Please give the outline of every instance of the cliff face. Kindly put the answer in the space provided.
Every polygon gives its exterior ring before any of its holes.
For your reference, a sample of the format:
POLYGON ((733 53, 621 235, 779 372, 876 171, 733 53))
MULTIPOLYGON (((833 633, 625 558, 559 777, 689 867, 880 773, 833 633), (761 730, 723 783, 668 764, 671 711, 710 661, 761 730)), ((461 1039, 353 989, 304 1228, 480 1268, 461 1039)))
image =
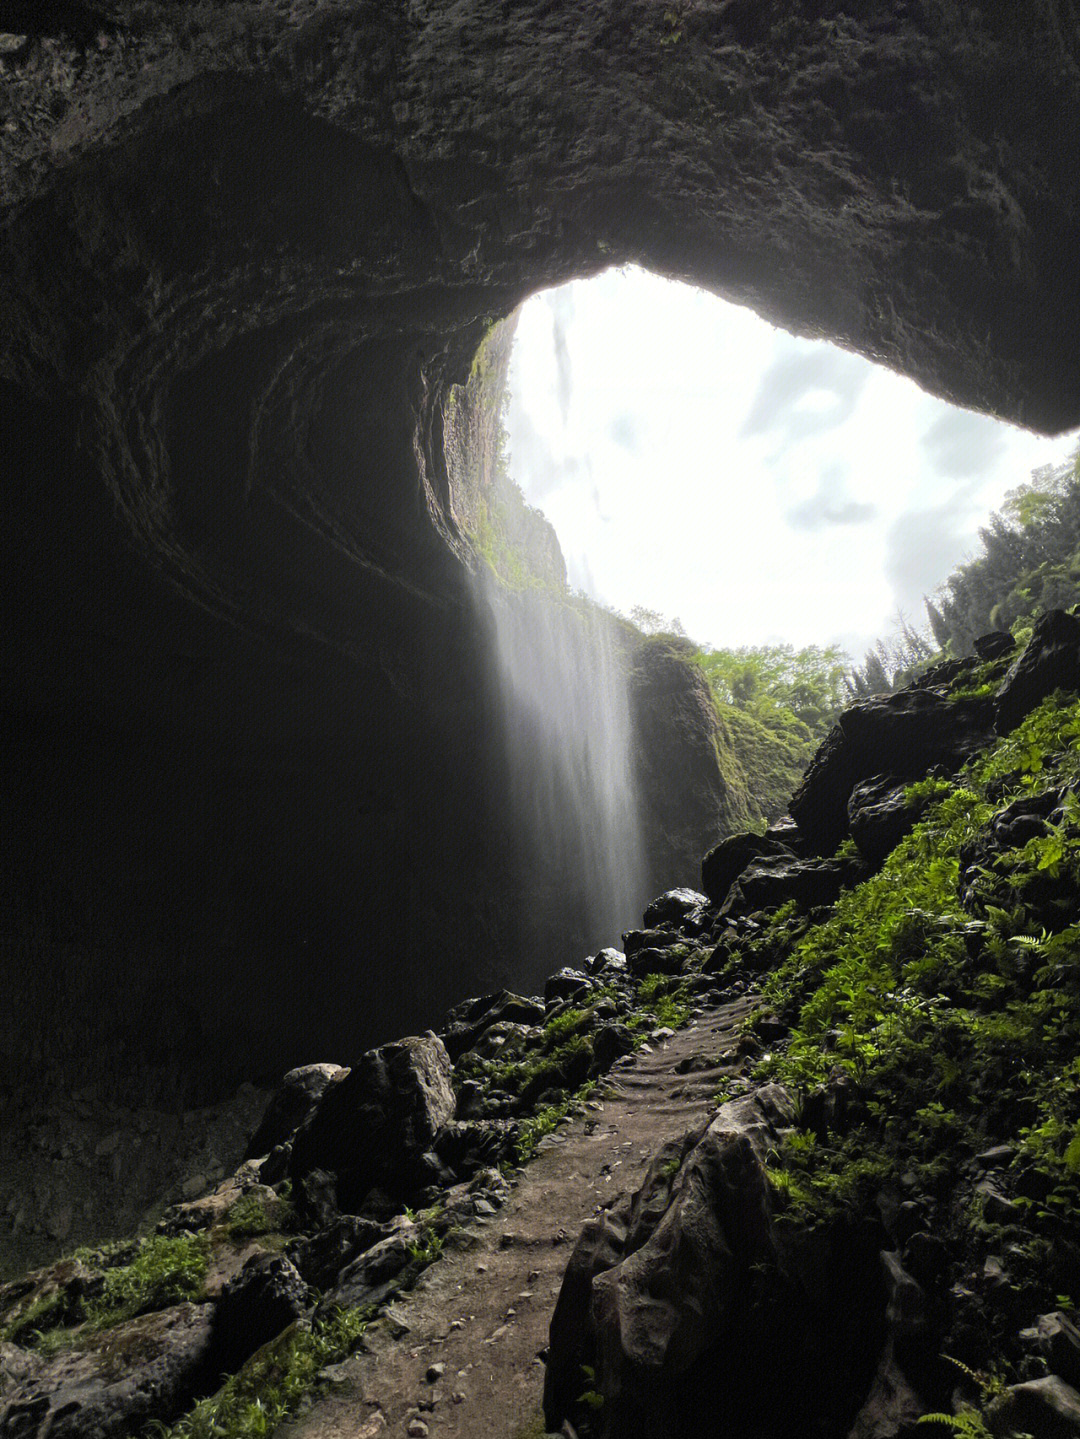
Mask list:
POLYGON ((268 1073, 310 1054, 313 1036, 339 1054, 383 1032, 422 1025, 462 988, 489 986, 486 955, 513 956, 489 883, 499 826, 498 785, 484 756, 493 715, 444 450, 444 404, 493 321, 534 290, 626 260, 709 287, 806 333, 831 335, 955 399, 1051 431, 1080 418, 1078 234, 1077 17, 1073 0, 1028 7, 868 4, 858 20, 830 3, 456 4, 204 3, 72 4, 18 7, 0 51, 0 448, 5 457, 3 715, 13 765, 6 881, 5 1085, 42 1073, 125 1082, 145 1068, 217 1089, 258 1057, 268 1073))

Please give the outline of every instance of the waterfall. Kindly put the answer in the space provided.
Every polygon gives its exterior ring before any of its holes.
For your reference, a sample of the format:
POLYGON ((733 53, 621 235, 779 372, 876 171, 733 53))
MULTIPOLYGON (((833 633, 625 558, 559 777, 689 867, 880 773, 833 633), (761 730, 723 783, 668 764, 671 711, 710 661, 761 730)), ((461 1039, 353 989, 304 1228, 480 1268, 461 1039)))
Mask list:
MULTIPOLYGON (((524 927, 534 935, 585 946, 587 953, 617 941, 622 931, 637 922, 644 897, 645 870, 626 666, 620 647, 618 621, 589 601, 537 591, 511 592, 486 575, 479 580, 486 599, 505 750, 505 772, 512 843, 519 872, 527 875, 547 914, 524 927)), ((550 961, 580 963, 582 950, 546 957, 550 961)))

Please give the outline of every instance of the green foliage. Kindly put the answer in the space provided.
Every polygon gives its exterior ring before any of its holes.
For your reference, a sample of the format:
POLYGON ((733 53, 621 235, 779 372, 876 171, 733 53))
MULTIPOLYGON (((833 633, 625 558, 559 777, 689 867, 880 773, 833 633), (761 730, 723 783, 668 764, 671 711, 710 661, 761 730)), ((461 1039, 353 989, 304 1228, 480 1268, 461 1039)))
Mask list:
POLYGON ((291 1224, 294 1214, 291 1202, 278 1196, 272 1201, 262 1199, 256 1194, 250 1193, 241 1197, 229 1210, 224 1227, 227 1233, 235 1237, 256 1236, 280 1232, 291 1224))
POLYGON ((206 1274, 210 1250, 208 1238, 201 1234, 168 1238, 156 1236, 142 1242, 136 1256, 130 1264, 106 1269, 102 1293, 86 1307, 87 1329, 96 1330, 113 1326, 141 1314, 158 1310, 200 1296, 206 1274))
POLYGON ((1034 618, 1052 608, 1068 608, 1080 602, 1080 448, 1062 464, 1035 470, 1030 481, 1009 492, 999 514, 994 515, 980 532, 982 554, 956 569, 927 607, 938 643, 956 655, 970 654, 972 639, 992 629, 1010 630, 1018 640, 1026 637, 1034 618))
POLYGON ((316 1386, 320 1370, 347 1357, 358 1344, 371 1317, 368 1310, 339 1310, 307 1331, 295 1324, 260 1350, 213 1395, 203 1400, 173 1426, 149 1426, 156 1439, 265 1439, 297 1408, 303 1398, 316 1386))
POLYGON ((1080 707, 1073 698, 1052 697, 968 770, 965 784, 922 783, 908 793, 935 801, 874 877, 840 897, 826 922, 808 928, 784 948, 781 925, 768 940, 782 955, 763 986, 763 998, 794 1022, 789 1046, 761 1061, 758 1078, 777 1078, 804 1095, 844 1073, 855 1083, 860 1119, 843 1135, 791 1135, 769 1170, 780 1208, 802 1218, 828 1217, 866 1205, 881 1185, 907 1171, 930 1194, 949 1178, 957 1149, 979 1146, 981 1133, 1018 1136, 1017 1165, 1039 1174, 1045 1199, 1028 1208, 1035 1227, 1076 1210, 1080 1194, 1080 924, 1051 935, 1031 922, 1023 902, 1028 879, 1073 863, 1078 848, 1071 804, 1065 823, 1008 854, 1016 904, 976 920, 959 905, 959 850, 1003 807, 1032 787, 1071 781, 1080 762, 1080 707), (1017 1124, 1016 1115, 1034 1115, 1030 1123, 1017 1124))

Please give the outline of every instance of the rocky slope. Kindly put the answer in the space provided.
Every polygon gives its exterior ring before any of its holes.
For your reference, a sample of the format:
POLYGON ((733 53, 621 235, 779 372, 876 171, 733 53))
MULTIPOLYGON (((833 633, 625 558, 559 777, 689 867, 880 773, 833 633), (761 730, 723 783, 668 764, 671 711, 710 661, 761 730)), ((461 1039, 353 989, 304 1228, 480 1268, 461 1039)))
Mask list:
POLYGON ((1080 1334, 1073 1323, 1080 1271, 1077 897, 1080 893, 1080 617, 1050 612, 1017 657, 1008 636, 986 636, 973 659, 934 666, 904 691, 849 708, 817 755, 787 819, 764 835, 729 836, 703 859, 703 890, 661 894, 618 950, 550 976, 542 999, 497 992, 454 1007, 441 1030, 364 1053, 350 1069, 317 1065, 291 1073, 267 1110, 242 1167, 209 1196, 174 1207, 151 1240, 81 1253, 0 1289, 0 1433, 127 1434, 156 1418, 184 1439, 263 1432, 292 1417, 304 1439, 341 1432, 470 1433, 464 1405, 490 1427, 489 1384, 511 1386, 519 1418, 540 1401, 541 1375, 524 1351, 552 1272, 529 1257, 546 1223, 573 1221, 582 1195, 545 1214, 562 1181, 597 1191, 552 1310, 542 1406, 549 1432, 609 1439, 677 1439, 692 1434, 913 1439, 929 1422, 973 1436, 1080 1433, 1080 1334), (604 1193, 630 1142, 637 1156, 630 1190, 604 1193), (465 1351, 512 1290, 517 1300, 485 1337, 486 1351, 465 1351), (590 1146, 602 1115, 620 1131, 590 1146), (632 1123, 635 1091, 649 1119, 632 1123))
POLYGON ((0 448, 4 456, 2 726, 10 765, 6 809, 2 1086, 105 1084, 110 1102, 164 1087, 189 1107, 318 1052, 343 1053, 430 1022, 464 989, 493 987, 520 958, 500 893, 507 816, 488 762, 494 708, 444 441, 447 406, 492 322, 534 290, 626 260, 712 288, 806 334, 825 335, 904 370, 938 393, 1049 431, 1078 421, 1078 32, 1075 0, 983 4, 726 0, 612 3, 330 0, 72 0, 5 6, 0 51, 0 448))

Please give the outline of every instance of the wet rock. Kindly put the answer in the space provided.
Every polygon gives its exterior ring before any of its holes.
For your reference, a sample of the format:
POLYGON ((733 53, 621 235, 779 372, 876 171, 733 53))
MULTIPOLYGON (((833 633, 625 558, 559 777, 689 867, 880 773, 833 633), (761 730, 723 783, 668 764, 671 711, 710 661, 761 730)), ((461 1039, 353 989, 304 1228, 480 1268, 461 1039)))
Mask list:
POLYGON ((677 942, 664 948, 647 947, 638 949, 628 954, 627 965, 630 972, 636 979, 651 974, 678 975, 684 972, 694 951, 687 942, 677 942))
POLYGON ((1002 658, 1013 651, 1016 647, 1016 641, 1010 633, 1002 631, 992 631, 973 639, 972 646, 979 660, 985 663, 1002 658))
POLYGON ((857 783, 887 771, 901 781, 922 778, 933 765, 941 764, 951 771, 988 740, 992 716, 989 701, 973 700, 954 701, 935 691, 911 688, 869 699, 846 709, 817 751, 790 803, 791 814, 808 840, 819 853, 831 854, 848 833, 848 801, 857 783))
POLYGON ((194 1397, 213 1385, 212 1305, 184 1304, 138 1318, 88 1337, 85 1343, 42 1361, 24 1381, 0 1400, 0 1434, 14 1439, 102 1439, 127 1434, 155 1420, 167 1423, 180 1414, 194 1397))
POLYGON ((544 987, 545 1002, 547 1006, 570 999, 583 989, 587 991, 591 988, 592 982, 584 972, 570 967, 564 967, 548 978, 544 987))
POLYGON ((908 782, 891 775, 876 775, 855 784, 848 801, 847 810, 850 835, 867 862, 875 868, 879 867, 903 837, 913 828, 926 804, 909 804, 904 796, 908 782))
POLYGON ((449 1012, 447 1028, 440 1035, 452 1060, 457 1061, 459 1057, 474 1046, 479 1038, 490 1028, 502 1022, 510 1022, 528 1027, 544 1023, 545 1007, 540 1001, 503 990, 476 1000, 466 1001, 449 1012))
POLYGON ((666 892, 655 899, 647 906, 643 916, 643 926, 648 929, 668 924, 681 926, 687 922, 696 923, 709 903, 708 895, 686 888, 678 888, 666 892))
POLYGON ((348 1071, 335 1064, 313 1064, 293 1069, 285 1074, 280 1087, 271 1099, 264 1115, 245 1152, 245 1159, 269 1155, 274 1148, 289 1141, 296 1130, 310 1117, 328 1085, 343 1077, 348 1071))
POLYGON ((1037 618, 1027 645, 1002 682, 994 701, 994 722, 999 735, 1009 733, 1034 708, 1055 690, 1075 691, 1080 689, 1080 618, 1061 610, 1053 610, 1037 618))
POLYGON ((606 980, 613 977, 617 978, 626 974, 626 956, 624 952, 609 947, 603 949, 590 960, 586 961, 586 968, 593 977, 602 976, 606 980))
POLYGON ((396 1287, 394 1282, 412 1259, 412 1250, 422 1241, 419 1226, 403 1219, 398 1221, 391 1233, 357 1258, 340 1273, 334 1286, 323 1298, 316 1312, 318 1317, 328 1314, 336 1307, 358 1307, 380 1303, 396 1287))
POLYGON ((709 850, 702 860, 702 888, 713 905, 722 905, 732 885, 749 863, 762 856, 794 857, 792 850, 778 839, 754 834, 737 834, 726 838, 709 850))
POLYGON ((451 1083, 452 1064, 442 1042, 432 1035, 410 1037, 364 1054, 348 1075, 328 1088, 314 1114, 295 1138, 289 1171, 295 1181, 317 1168, 337 1175, 337 1203, 342 1212, 357 1212, 367 1191, 377 1186, 392 1194, 406 1191, 416 1182, 418 1157, 431 1146, 439 1129, 454 1114, 455 1098, 451 1083))
POLYGON ((235 1279, 225 1287, 215 1311, 213 1331, 217 1359, 223 1371, 233 1372, 254 1352, 306 1313, 313 1303, 313 1296, 300 1274, 289 1260, 280 1254, 262 1253, 250 1258, 235 1279))
POLYGON ((866 877, 867 870, 862 860, 852 857, 836 859, 798 859, 793 856, 765 856, 750 863, 741 873, 721 908, 722 916, 772 910, 792 900, 803 909, 833 904, 844 889, 852 887, 866 877))

